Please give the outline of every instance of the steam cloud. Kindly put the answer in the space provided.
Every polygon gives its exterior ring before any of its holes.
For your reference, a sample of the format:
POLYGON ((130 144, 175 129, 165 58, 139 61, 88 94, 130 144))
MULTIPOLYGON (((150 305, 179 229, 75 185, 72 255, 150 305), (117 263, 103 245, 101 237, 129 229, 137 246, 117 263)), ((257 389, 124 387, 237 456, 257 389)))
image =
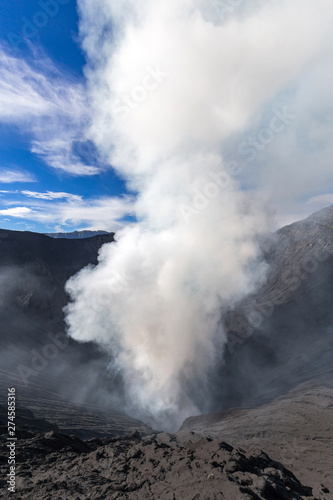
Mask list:
POLYGON ((258 252, 256 236, 269 228, 266 199, 259 191, 241 190, 238 180, 227 173, 221 147, 235 134, 240 134, 259 113, 283 91, 291 87, 321 50, 330 31, 329 13, 333 12, 331 2, 324 0, 316 2, 300 0, 252 2, 250 8, 241 2, 223 14, 222 3, 197 0, 127 0, 120 3, 99 0, 98 13, 93 0, 80 0, 81 34, 88 61, 87 73, 93 118, 88 134, 95 142, 101 153, 127 181, 130 188, 137 192, 136 214, 139 223, 127 226, 117 234, 117 243, 103 246, 97 267, 86 268, 68 282, 67 289, 73 300, 66 309, 70 336, 79 341, 96 341, 113 356, 113 369, 120 370, 123 377, 128 411, 142 418, 150 414, 165 427, 179 424, 183 418, 199 412, 187 383, 196 379, 204 389, 207 375, 222 351, 225 340, 220 321, 222 311, 255 288, 265 271, 258 252), (311 44, 305 42, 311 29, 311 44))

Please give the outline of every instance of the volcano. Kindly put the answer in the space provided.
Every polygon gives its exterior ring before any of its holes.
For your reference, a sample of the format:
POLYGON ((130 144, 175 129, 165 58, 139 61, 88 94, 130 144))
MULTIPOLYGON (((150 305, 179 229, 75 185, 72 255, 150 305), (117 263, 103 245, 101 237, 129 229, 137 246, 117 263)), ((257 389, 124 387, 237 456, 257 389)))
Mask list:
MULTIPOLYGON (((110 366, 110 358, 92 342, 83 344, 71 339, 63 350, 58 346, 56 357, 47 357, 45 347, 66 334, 63 309, 69 299, 64 290, 66 281, 83 267, 97 265, 100 246, 114 244, 114 234, 106 234, 80 239, 57 239, 33 233, 0 230, 1 294, 1 389, 4 395, 8 387, 15 386, 17 393, 17 424, 20 447, 17 471, 17 499, 36 498, 96 498, 176 498, 295 499, 314 498, 326 500, 332 498, 333 484, 331 475, 333 427, 333 307, 333 206, 260 239, 260 249, 269 269, 265 281, 258 290, 240 301, 221 318, 228 340, 216 369, 210 374, 210 385, 203 402, 202 391, 198 389, 197 404, 202 407, 202 415, 195 415, 185 420, 178 432, 167 434, 127 415, 122 408, 122 375, 110 366)), ((6 408, 1 406, 1 441, 6 446, 6 408)), ((7 463, 3 454, 1 467, 6 471, 7 463)))

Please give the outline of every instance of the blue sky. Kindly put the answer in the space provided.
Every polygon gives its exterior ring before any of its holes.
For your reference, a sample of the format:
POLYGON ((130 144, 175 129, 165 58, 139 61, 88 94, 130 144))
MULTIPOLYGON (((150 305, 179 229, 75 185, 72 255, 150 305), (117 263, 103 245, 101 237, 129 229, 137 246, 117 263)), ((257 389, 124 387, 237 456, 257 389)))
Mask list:
POLYGON ((62 230, 67 231, 86 228, 114 230, 131 217, 133 199, 127 192, 124 181, 117 176, 114 170, 99 157, 93 144, 83 138, 86 119, 79 110, 79 104, 84 98, 84 74, 85 58, 80 46, 78 32, 78 16, 75 0, 14 0, 3 0, 0 9, 0 46, 2 77, 3 101, 0 110, 0 228, 41 232, 62 230), (55 79, 58 83, 57 91, 53 94, 52 86, 55 79), (52 151, 58 151, 58 158, 52 157, 52 151), (49 106, 57 109, 43 112, 49 106))

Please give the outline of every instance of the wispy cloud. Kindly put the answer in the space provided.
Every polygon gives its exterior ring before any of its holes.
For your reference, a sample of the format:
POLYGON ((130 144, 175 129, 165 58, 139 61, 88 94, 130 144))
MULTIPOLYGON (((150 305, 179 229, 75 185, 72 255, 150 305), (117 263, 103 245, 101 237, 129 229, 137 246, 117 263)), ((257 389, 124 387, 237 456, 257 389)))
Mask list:
POLYGON ((0 171, 0 183, 8 183, 25 182, 23 183, 30 182, 35 182, 36 180, 34 176, 30 173, 25 171, 17 170, 5 170, 7 169, 0 171))
POLYGON ((22 132, 30 134, 31 140, 31 151, 41 157, 51 168, 71 175, 88 176, 98 174, 101 169, 95 165, 87 164, 74 152, 73 145, 78 140, 84 141, 84 128, 89 118, 87 110, 86 94, 84 85, 57 68, 50 59, 41 53, 34 54, 29 63, 7 53, 0 45, 0 122, 17 125, 22 132))
POLYGON ((86 176, 95 175, 99 173, 101 169, 95 166, 86 164, 78 159, 73 152, 73 142, 76 141, 76 137, 72 136, 69 140, 67 133, 62 136, 46 138, 43 140, 34 140, 32 143, 31 152, 36 154, 40 157, 50 166, 56 170, 64 172, 71 175, 80 176, 86 176))
POLYGON ((133 213, 134 198, 130 196, 114 197, 105 197, 83 200, 80 196, 72 195, 68 193, 35 193, 26 191, 21 193, 26 196, 34 198, 33 205, 23 202, 21 206, 11 200, 6 200, 7 206, 14 203, 17 205, 0 210, 0 215, 41 223, 49 227, 62 226, 62 227, 71 226, 78 228, 84 225, 86 229, 102 229, 110 231, 118 229, 124 225, 123 219, 127 216, 133 213))
POLYGON ((20 192, 26 196, 32 198, 45 200, 66 199, 74 201, 82 201, 82 197, 81 196, 63 192, 56 192, 48 191, 44 193, 37 192, 26 190, 24 190, 20 192))

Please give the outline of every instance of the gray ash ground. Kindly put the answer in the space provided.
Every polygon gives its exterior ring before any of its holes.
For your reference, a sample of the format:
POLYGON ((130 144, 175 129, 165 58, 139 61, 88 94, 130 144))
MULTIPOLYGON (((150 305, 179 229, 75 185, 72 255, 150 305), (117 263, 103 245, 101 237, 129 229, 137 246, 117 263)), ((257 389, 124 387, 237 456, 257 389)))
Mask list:
MULTIPOLYGON (((181 500, 218 499, 264 499, 269 500, 314 499, 311 487, 302 485, 296 477, 280 463, 273 460, 261 451, 249 454, 222 441, 194 433, 183 433, 176 435, 161 433, 143 437, 137 432, 128 437, 84 440, 52 431, 43 434, 29 431, 25 431, 20 440, 18 455, 16 500, 36 499, 45 500, 159 499, 181 500)), ((12 494, 5 491, 6 484, 2 479, 3 498, 13 498, 12 494)), ((5 457, 1 456, 1 469, 6 468, 5 457)))
POLYGON ((8 472, 6 448, 7 431, 5 407, 0 407, 0 442, 2 451, 0 457, 1 498, 14 498, 18 500, 110 500, 114 499, 209 500, 219 499, 234 500, 304 500, 308 499, 333 500, 333 480, 331 473, 333 458, 333 382, 323 381, 319 384, 303 384, 297 389, 260 407, 250 408, 237 408, 187 419, 179 431, 173 434, 154 431, 140 422, 113 412, 94 418, 90 410, 69 405, 63 406, 49 395, 49 409, 53 403, 54 410, 51 422, 44 418, 44 410, 41 406, 35 415, 27 408, 17 407, 17 489, 15 495, 8 493, 5 479, 8 472), (82 433, 89 437, 95 433, 97 423, 97 432, 94 438, 82 438, 82 433), (71 425, 73 418, 77 423, 77 427, 71 425))

